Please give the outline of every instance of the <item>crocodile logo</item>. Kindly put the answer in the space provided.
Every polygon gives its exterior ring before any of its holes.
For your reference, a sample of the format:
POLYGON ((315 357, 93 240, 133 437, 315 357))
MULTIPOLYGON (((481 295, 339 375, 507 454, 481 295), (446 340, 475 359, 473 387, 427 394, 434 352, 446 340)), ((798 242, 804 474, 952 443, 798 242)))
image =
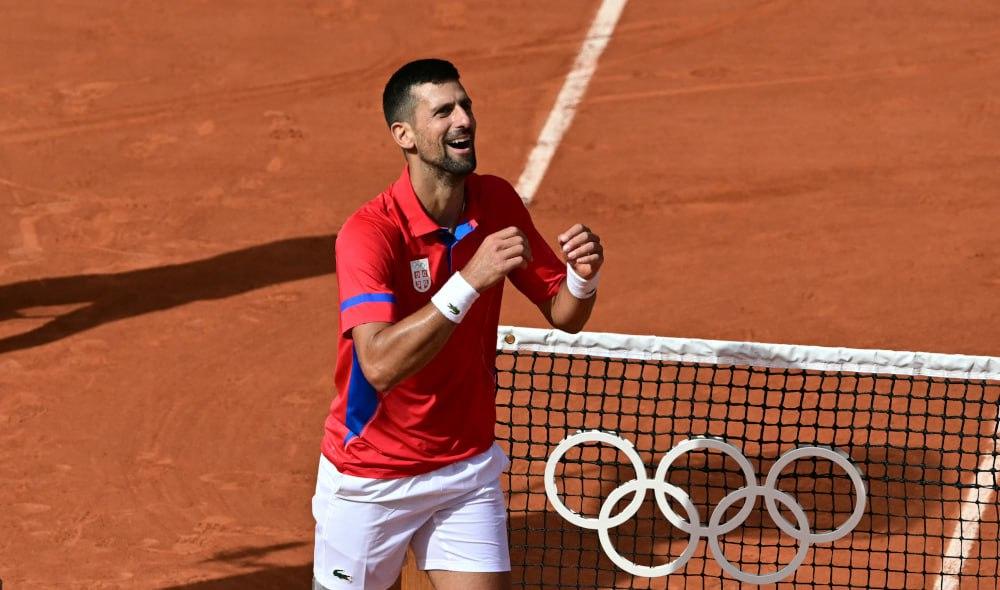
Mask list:
POLYGON ((342 570, 341 569, 337 569, 332 572, 333 576, 339 579, 344 580, 348 582, 351 582, 353 578, 342 570))
POLYGON ((447 305, 448 309, 452 314, 457 315, 460 313, 460 310, 454 305, 450 303, 448 304, 447 305))

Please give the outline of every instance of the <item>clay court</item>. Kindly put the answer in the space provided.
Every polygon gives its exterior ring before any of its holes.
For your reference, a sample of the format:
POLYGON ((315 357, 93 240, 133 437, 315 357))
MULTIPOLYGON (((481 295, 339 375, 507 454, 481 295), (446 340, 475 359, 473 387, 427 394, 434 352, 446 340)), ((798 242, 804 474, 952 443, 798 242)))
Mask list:
MULTIPOLYGON (((454 60, 477 107, 479 171, 517 180, 601 2, 357 2, 0 2, 0 384, 0 575, 6 588, 140 588, 182 590, 305 588, 310 580, 313 520, 309 512, 323 421, 332 397, 339 300, 332 252, 337 231, 346 216, 396 178, 403 163, 381 120, 380 93, 387 76, 409 58, 437 55, 454 60)), ((608 248, 599 301, 588 331, 1000 356, 1000 191, 1000 6, 996 2, 716 1, 677 3, 629 1, 530 207, 537 226, 550 240, 577 221, 592 225, 608 248)), ((509 287, 502 323, 544 327, 538 311, 509 287)), ((985 514, 976 555, 997 575, 996 507, 985 514)), ((886 582, 893 588, 922 588, 932 580, 901 577, 886 582)), ((983 394, 983 412, 996 420, 996 394, 983 394)), ((961 589, 996 588, 996 578, 980 578, 961 589)))

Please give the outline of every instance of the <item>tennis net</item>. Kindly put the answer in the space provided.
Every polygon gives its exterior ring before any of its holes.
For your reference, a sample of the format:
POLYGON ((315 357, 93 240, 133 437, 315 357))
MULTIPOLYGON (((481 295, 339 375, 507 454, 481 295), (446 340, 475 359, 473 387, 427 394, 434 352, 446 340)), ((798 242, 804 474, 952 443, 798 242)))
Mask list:
POLYGON ((775 588, 875 588, 994 589, 1000 586, 997 495, 1000 472, 1000 358, 679 339, 500 327, 497 344, 498 440, 512 460, 504 482, 509 495, 509 528, 515 588, 739 588, 776 580, 775 588))

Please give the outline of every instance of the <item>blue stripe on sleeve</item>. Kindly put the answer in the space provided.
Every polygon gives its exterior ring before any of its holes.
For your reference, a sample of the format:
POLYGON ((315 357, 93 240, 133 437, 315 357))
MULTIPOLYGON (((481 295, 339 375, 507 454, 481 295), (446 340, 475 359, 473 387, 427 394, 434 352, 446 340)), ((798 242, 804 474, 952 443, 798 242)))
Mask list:
POLYGON ((342 312, 358 304, 373 302, 382 302, 395 303, 395 296, 391 293, 368 293, 366 294, 362 294, 349 298, 343 301, 340 306, 340 311, 342 312))

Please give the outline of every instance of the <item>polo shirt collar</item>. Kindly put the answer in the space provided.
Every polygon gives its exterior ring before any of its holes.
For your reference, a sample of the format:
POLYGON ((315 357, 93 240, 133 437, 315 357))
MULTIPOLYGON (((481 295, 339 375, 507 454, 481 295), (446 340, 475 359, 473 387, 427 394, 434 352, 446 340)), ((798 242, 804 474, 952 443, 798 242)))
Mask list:
MULTIPOLYGON (((392 186, 391 192, 402 211, 413 234, 418 237, 441 231, 441 227, 428 214, 414 192, 410 178, 408 166, 404 166, 402 173, 392 186)), ((465 186, 465 209, 459 224, 471 221, 471 229, 476 226, 475 216, 477 209, 470 181, 475 175, 468 175, 465 186)))

